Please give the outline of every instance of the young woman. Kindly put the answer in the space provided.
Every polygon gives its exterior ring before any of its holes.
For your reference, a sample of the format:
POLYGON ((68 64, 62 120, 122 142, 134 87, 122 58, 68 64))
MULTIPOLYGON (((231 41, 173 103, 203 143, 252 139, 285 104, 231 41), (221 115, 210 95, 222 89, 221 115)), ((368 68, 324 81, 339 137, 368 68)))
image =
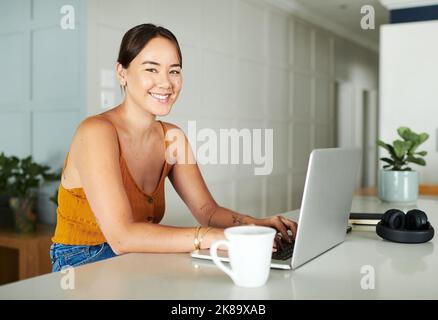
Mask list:
POLYGON ((184 141, 188 147, 188 141, 181 129, 172 124, 155 120, 157 116, 166 116, 179 96, 182 85, 182 58, 178 41, 169 30, 150 24, 142 24, 129 30, 123 37, 116 66, 117 76, 124 93, 124 100, 120 105, 101 114, 89 117, 80 124, 74 136, 65 161, 58 196, 57 224, 50 253, 54 272, 65 266, 77 266, 109 258, 128 252, 189 252, 197 248, 209 248, 213 242, 224 238, 223 228, 245 224, 251 224, 275 227, 285 238, 295 237, 296 223, 281 216, 276 216, 260 219, 235 212, 217 205, 204 182, 190 147, 170 150, 171 142, 165 135, 184 141), (164 185, 165 177, 169 178, 177 192, 186 204, 201 226, 191 228, 160 225, 165 209, 164 185))

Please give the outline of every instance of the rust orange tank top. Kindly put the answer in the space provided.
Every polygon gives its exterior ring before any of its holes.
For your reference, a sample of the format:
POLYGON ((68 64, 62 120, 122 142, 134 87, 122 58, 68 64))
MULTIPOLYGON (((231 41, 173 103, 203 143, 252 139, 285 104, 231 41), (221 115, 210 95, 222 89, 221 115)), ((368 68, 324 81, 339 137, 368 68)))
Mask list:
MULTIPOLYGON (((65 189, 60 182, 58 194, 57 222, 54 236, 52 238, 52 242, 70 245, 95 245, 107 242, 96 221, 95 216, 90 207, 83 188, 77 188, 65 189)), ((158 184, 155 189, 151 194, 147 194, 138 186, 130 173, 123 155, 118 136, 117 135, 120 153, 119 160, 123 182, 131 207, 134 221, 139 222, 159 223, 164 216, 165 208, 165 194, 164 190, 165 178, 169 172, 169 166, 166 160, 164 163, 158 184)), ((158 120, 162 127, 165 137, 166 133, 166 128, 164 124, 158 120)), ((68 152, 64 164, 64 171, 68 158, 68 152)), ((165 146, 167 149, 167 142, 165 139, 165 146)))

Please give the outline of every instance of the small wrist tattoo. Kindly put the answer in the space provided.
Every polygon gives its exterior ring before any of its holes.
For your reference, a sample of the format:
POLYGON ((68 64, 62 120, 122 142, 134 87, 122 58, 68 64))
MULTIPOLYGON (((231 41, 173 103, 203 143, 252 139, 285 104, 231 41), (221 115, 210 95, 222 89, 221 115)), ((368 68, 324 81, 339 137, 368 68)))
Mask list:
POLYGON ((245 223, 243 221, 243 217, 241 216, 232 215, 233 220, 233 224, 236 225, 244 225, 245 223))

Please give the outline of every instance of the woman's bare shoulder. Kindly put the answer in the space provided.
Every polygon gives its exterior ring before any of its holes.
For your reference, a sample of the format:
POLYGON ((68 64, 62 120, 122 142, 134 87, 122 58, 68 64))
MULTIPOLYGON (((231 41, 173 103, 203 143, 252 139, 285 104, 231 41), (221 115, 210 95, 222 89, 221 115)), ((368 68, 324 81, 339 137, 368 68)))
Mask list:
POLYGON ((108 148, 113 149, 113 151, 118 152, 117 133, 115 126, 106 117, 99 115, 96 115, 85 118, 79 125, 73 138, 72 145, 73 153, 76 148, 82 149, 85 148, 94 150, 98 154, 104 151, 108 151, 108 148))
POLYGON ((88 117, 81 122, 78 127, 75 134, 74 140, 81 140, 85 139, 85 141, 92 138, 97 139, 103 139, 104 141, 113 140, 117 137, 117 132, 115 126, 106 117, 99 115, 94 115, 88 117))
POLYGON ((85 119, 79 124, 73 137, 69 152, 69 160, 66 165, 64 172, 66 172, 63 179, 63 183, 67 188, 72 187, 82 187, 82 184, 79 173, 80 163, 89 162, 89 156, 92 155, 97 158, 102 159, 102 155, 112 155, 115 159, 119 151, 117 140, 117 133, 115 128, 110 121, 102 116, 90 116, 85 119))
POLYGON ((78 131, 115 131, 115 128, 111 121, 105 116, 99 114, 97 115, 93 115, 86 118, 82 121, 81 122, 78 127, 78 131))
POLYGON ((177 125, 169 122, 161 121, 165 127, 167 132, 171 131, 172 132, 177 132, 179 134, 185 135, 183 130, 177 125))
POLYGON ((167 122, 160 120, 164 125, 165 125, 166 129, 179 128, 178 126, 172 123, 168 122, 167 122))

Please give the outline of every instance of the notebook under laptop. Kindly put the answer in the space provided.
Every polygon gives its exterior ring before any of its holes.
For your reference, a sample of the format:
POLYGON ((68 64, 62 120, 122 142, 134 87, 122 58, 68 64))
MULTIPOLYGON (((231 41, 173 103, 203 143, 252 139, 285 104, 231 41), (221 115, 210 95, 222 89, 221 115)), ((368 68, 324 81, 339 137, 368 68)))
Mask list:
MULTIPOLYGON (((333 149, 314 149, 310 155, 298 223, 298 227, 292 257, 286 260, 278 260, 272 259, 271 268, 284 269, 294 269, 322 254, 345 240, 347 226, 360 165, 361 149, 331 148, 333 149)), ((190 254, 194 258, 211 260, 209 249, 195 250, 190 254)), ((228 261, 227 251, 218 250, 218 255, 222 261, 228 261)))

